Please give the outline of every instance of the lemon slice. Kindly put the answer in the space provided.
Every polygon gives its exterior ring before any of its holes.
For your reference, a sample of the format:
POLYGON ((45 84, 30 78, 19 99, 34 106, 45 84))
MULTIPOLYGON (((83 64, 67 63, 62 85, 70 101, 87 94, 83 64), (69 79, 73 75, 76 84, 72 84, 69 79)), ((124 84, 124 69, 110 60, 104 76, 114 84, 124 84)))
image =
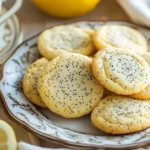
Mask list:
POLYGON ((1 120, 0 121, 0 150, 17 150, 17 143, 16 139, 15 134, 11 126, 10 126, 5 122, 1 120))

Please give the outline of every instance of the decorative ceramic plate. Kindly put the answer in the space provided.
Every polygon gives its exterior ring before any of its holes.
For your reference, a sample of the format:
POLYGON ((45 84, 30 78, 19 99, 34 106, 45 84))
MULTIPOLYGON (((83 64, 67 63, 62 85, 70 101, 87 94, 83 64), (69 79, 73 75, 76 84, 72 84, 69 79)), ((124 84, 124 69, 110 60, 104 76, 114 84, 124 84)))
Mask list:
POLYGON ((4 120, 5 121, 12 126, 13 130, 14 130, 16 135, 17 141, 23 141, 30 144, 35 145, 39 145, 39 141, 38 141, 36 136, 33 135, 29 132, 28 132, 17 124, 11 120, 9 118, 4 111, 4 110, 0 105, 0 120, 4 120))
MULTIPOLYGON (((27 129, 33 133, 41 137, 51 141, 56 141, 60 143, 65 144, 69 147, 75 147, 81 149, 81 148, 85 149, 104 148, 131 148, 138 147, 150 144, 150 128, 140 132, 132 134, 116 136, 108 135, 97 129, 91 125, 90 118, 88 115, 77 119, 66 119, 59 116, 53 113, 46 109, 42 109, 31 104, 25 96, 22 90, 21 81, 27 67, 34 61, 40 57, 37 47, 37 39, 38 35, 26 41, 18 47, 16 51, 6 62, 3 67, 3 73, 2 78, 0 84, 1 96, 5 106, 10 116, 14 119, 20 124, 27 129)), ((124 22, 114 21, 103 22, 101 21, 87 21, 83 22, 77 22, 68 25, 84 28, 91 29, 96 29, 100 26, 106 24, 121 24, 132 27, 138 30, 147 38, 150 50, 150 30, 141 27, 137 25, 124 22)))
MULTIPOLYGON (((23 39, 23 37, 21 31, 20 31, 21 29, 19 21, 16 15, 11 16, 8 20, 1 24, 0 25, 0 64, 2 64, 14 51, 17 45, 21 43, 23 39)), ((3 6, 2 10, 1 15, 5 14, 7 11, 3 6)))

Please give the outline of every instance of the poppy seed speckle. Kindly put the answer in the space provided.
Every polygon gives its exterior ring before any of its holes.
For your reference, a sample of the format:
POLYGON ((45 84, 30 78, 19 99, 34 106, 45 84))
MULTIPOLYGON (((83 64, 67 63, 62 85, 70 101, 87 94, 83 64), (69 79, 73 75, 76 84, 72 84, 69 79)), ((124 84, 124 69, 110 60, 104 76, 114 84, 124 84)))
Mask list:
POLYGON ((118 94, 127 95, 129 95, 140 92, 142 90, 147 86, 150 80, 150 69, 147 63, 143 58, 136 54, 128 51, 126 50, 115 48, 107 48, 100 51, 95 55, 95 56, 92 63, 92 67, 95 78, 105 87, 109 90, 118 94))
POLYGON ((91 116, 92 123, 98 128, 107 133, 116 134, 124 134, 136 132, 147 128, 150 126, 150 100, 145 101, 141 100, 136 100, 125 96, 121 96, 114 95, 110 96, 109 96, 101 100, 97 106, 94 109, 91 116))
POLYGON ((42 59, 39 59, 30 65, 29 66, 26 71, 25 75, 24 75, 22 83, 23 87, 24 93, 29 100, 33 103, 41 107, 46 107, 41 98, 39 93, 37 89, 38 77, 43 68, 49 61, 45 58, 40 58, 42 59))
POLYGON ((38 47, 41 54, 47 58, 51 60, 51 59, 61 55, 61 54, 64 55, 68 53, 78 53, 82 54, 89 55, 94 51, 94 47, 93 43, 92 38, 88 33, 79 28, 70 26, 57 26, 46 30, 42 33, 40 35, 38 39, 38 47))
POLYGON ((45 103, 49 100, 49 104, 47 107, 52 111, 56 113, 59 108, 59 112, 58 114, 64 117, 69 118, 74 118, 82 116, 91 112, 93 108, 101 99, 103 95, 103 87, 99 84, 97 82, 92 73, 91 64, 91 59, 85 56, 78 54, 69 54, 71 55, 61 56, 63 57, 58 57, 51 61, 44 69, 38 82, 39 91, 42 98, 45 103), (64 105, 60 104, 62 103, 66 103, 64 105))
MULTIPOLYGON (((143 90, 138 93, 132 95, 130 96, 137 99, 141 99, 146 100, 150 99, 150 83, 149 83, 144 90, 143 90)), ((146 53, 138 53, 141 57, 145 59, 149 66, 150 66, 150 53, 148 52, 144 52, 146 53)))

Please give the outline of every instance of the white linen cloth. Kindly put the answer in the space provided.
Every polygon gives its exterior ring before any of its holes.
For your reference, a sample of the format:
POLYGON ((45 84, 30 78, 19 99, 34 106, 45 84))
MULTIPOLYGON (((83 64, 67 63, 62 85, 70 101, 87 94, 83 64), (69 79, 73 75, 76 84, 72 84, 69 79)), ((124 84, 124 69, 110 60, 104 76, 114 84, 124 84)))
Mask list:
POLYGON ((150 0, 117 0, 118 2, 129 16, 133 22, 149 27, 150 27, 150 0))
POLYGON ((60 148, 44 148, 32 145, 22 142, 21 142, 19 143, 18 144, 18 150, 70 150, 72 149, 60 148))

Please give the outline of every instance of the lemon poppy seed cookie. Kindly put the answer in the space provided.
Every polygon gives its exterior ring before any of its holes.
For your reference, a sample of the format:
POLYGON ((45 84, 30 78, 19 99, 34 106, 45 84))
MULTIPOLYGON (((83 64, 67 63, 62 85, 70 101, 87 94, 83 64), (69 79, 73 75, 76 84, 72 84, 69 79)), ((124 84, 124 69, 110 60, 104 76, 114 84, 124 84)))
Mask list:
POLYGON ((41 72, 43 68, 46 64, 46 63, 50 62, 47 59, 43 58, 40 59, 31 64, 28 68, 23 78, 22 85, 23 85, 23 89, 24 93, 31 102, 41 107, 46 107, 42 100, 41 99, 41 98, 37 89, 37 85, 38 77, 39 73, 41 72))
POLYGON ((106 88, 110 91, 114 92, 115 93, 125 95, 129 95, 137 93, 143 90, 148 84, 150 80, 150 71, 149 67, 147 63, 143 58, 136 54, 132 52, 127 51, 123 49, 113 48, 106 48, 96 54, 92 62, 92 67, 93 73, 96 79, 106 88))
POLYGON ((124 48, 132 51, 139 52, 143 51, 143 52, 147 51, 147 41, 143 35, 141 33, 134 29, 126 26, 118 25, 104 25, 106 26, 101 26, 95 33, 93 37, 94 42, 97 48, 98 49, 100 50, 104 48, 111 47, 124 48))
MULTIPOLYGON (((132 95, 130 96, 137 99, 141 99, 146 100, 150 99, 150 82, 146 87, 145 89, 138 93, 132 95)), ((150 53, 148 52, 144 52, 146 53, 138 53, 139 55, 145 59, 149 66, 150 66, 150 53)))
POLYGON ((90 113, 97 103, 102 99, 103 93, 103 87, 99 84, 97 82, 92 73, 91 64, 91 59, 90 59, 86 56, 79 54, 69 54, 69 55, 57 57, 47 64, 40 76, 38 80, 38 90, 42 99, 47 107, 52 111, 55 113, 60 115, 66 118, 73 118, 80 117, 89 113, 90 113))
POLYGON ((68 52, 73 53, 80 53, 85 55, 89 55, 93 52, 94 48, 94 46, 92 38, 90 34, 79 28, 68 26, 59 26, 49 29, 46 30, 39 36, 38 41, 38 45, 39 51, 41 54, 42 55, 48 59, 51 59, 56 57, 60 55, 64 55, 68 53, 68 52))
POLYGON ((143 130, 149 127, 150 127, 150 100, 145 101, 141 100, 137 100, 124 96, 119 96, 111 95, 113 96, 109 96, 101 100, 92 112, 91 116, 91 120, 94 126, 107 133, 114 134, 124 134, 131 133, 143 130))
POLYGON ((146 60, 146 61, 150 67, 150 52, 144 52, 142 53, 136 53, 139 55, 145 60, 146 60))

